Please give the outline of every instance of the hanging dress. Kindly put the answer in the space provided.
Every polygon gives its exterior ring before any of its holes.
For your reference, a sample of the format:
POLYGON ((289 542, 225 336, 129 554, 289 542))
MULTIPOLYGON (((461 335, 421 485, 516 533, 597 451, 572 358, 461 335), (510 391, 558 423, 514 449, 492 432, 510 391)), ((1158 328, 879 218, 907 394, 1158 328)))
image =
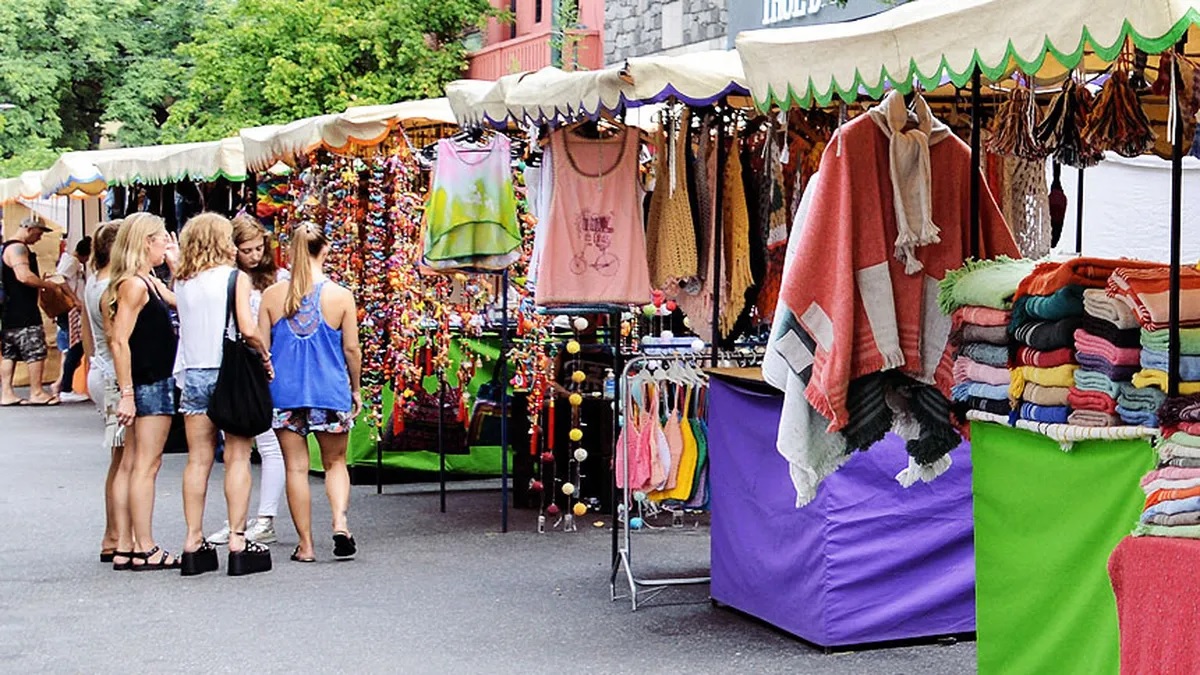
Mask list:
POLYGON ((641 443, 642 435, 640 426, 637 421, 639 416, 637 410, 625 416, 626 422, 619 435, 616 456, 615 471, 618 488, 625 488, 625 457, 628 453, 629 473, 628 485, 630 490, 639 490, 649 482, 650 474, 650 459, 648 451, 641 443))
POLYGON ((721 296, 722 304, 719 321, 721 337, 728 337, 734 329, 746 304, 746 293, 754 284, 750 261, 750 220, 743 175, 739 140, 735 132, 724 168, 724 181, 722 197, 723 259, 728 273, 726 291, 721 296))
POLYGON ((696 277, 698 273, 696 232, 693 221, 686 174, 687 134, 690 117, 686 110, 678 118, 679 129, 675 127, 677 121, 669 115, 656 138, 655 190, 651 196, 646 237, 651 282, 656 289, 666 289, 672 282, 696 277))
POLYGON ((611 138, 585 139, 567 128, 551 133, 550 141, 554 162, 554 184, 535 298, 538 305, 617 304, 647 304, 651 296, 640 195, 637 133, 627 128, 611 138))
POLYGON ((507 137, 496 133, 485 147, 477 149, 462 148, 449 138, 438 141, 438 157, 424 223, 424 263, 435 269, 465 269, 498 270, 506 268, 519 258, 522 239, 510 166, 510 143, 507 137))
MULTIPOLYGON (((713 243, 716 236, 715 219, 714 215, 716 211, 717 155, 712 136, 712 117, 702 122, 693 161, 696 190, 698 236, 697 245, 700 268, 700 277, 681 287, 676 299, 680 308, 689 319, 690 329, 706 342, 712 342, 713 289, 717 287, 718 281, 714 278, 716 269, 713 243)), ((722 265, 722 277, 726 277, 727 267, 722 265)))
POLYGON ((698 446, 689 415, 692 389, 689 385, 686 390, 682 410, 677 408, 673 414, 680 428, 682 450, 675 475, 675 484, 665 493, 664 498, 669 500, 686 501, 690 498, 695 481, 698 459, 698 446))
POLYGON ((697 462, 694 482, 692 488, 691 494, 686 505, 689 508, 703 508, 708 503, 707 485, 708 463, 708 443, 707 428, 703 419, 705 396, 702 394, 698 396, 695 416, 689 420, 691 424, 697 443, 697 462))

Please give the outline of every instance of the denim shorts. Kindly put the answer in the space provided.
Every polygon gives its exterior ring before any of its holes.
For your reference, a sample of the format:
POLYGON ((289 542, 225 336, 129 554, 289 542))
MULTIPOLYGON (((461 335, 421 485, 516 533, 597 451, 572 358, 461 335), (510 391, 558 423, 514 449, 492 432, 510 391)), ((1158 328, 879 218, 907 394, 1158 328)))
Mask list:
POLYGON ((183 373, 181 387, 180 412, 186 415, 202 415, 207 413, 219 373, 219 368, 188 368, 183 373))
POLYGON ((273 429, 290 431, 305 437, 314 432, 330 433, 334 434, 349 433, 354 421, 349 411, 344 412, 319 408, 302 408, 289 410, 274 409, 273 429))
POLYGON ((175 400, 175 384, 173 376, 153 383, 134 386, 134 393, 137 417, 160 416, 172 416, 176 413, 175 400))

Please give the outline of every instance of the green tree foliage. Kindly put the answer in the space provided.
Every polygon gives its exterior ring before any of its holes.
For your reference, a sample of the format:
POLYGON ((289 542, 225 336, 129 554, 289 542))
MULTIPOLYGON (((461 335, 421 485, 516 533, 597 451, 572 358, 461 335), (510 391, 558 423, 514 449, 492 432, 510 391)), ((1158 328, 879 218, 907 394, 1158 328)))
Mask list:
POLYGON ((0 102, 16 106, 0 112, 0 171, 7 176, 25 169, 43 167, 63 150, 93 148, 100 141, 103 122, 117 122, 116 141, 129 145, 157 142, 173 93, 182 88, 183 69, 173 51, 190 37, 199 19, 208 9, 208 0, 23 0, 0 3, 0 102))
POLYGON ((444 84, 459 77, 468 63, 461 38, 470 28, 483 26, 488 17, 499 15, 486 0, 237 0, 209 18, 194 40, 178 50, 190 63, 186 86, 180 99, 171 108, 165 129, 172 140, 204 140, 226 136, 243 127, 285 122, 298 118, 343 110, 348 106, 386 103, 441 95, 444 84))

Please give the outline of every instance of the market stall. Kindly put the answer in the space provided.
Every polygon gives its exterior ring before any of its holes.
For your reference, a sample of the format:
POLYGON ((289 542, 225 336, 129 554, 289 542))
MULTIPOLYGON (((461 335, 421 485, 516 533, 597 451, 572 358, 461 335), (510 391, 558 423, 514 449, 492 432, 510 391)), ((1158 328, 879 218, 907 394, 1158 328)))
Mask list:
MULTIPOLYGON (((1178 83, 1194 69, 1188 52, 1176 49, 1200 16, 1194 3, 1063 2, 1050 9, 1041 2, 979 0, 965 3, 917 0, 871 18, 839 25, 745 33, 737 40, 754 97, 760 106, 821 105, 897 90, 916 102, 950 86, 954 97, 969 84, 972 106, 971 163, 983 167, 983 96, 1005 99, 995 114, 988 146, 1032 162, 1044 177, 1046 158, 1081 171, 1101 160, 1103 149, 1133 156, 1152 150, 1171 157, 1170 266, 1128 274, 1134 263, 1084 259, 1063 265, 1068 281, 1056 285, 1054 267, 1018 276, 1005 306, 948 306, 954 369, 941 389, 972 410, 979 672, 1116 672, 1118 665, 1117 617, 1104 566, 1115 544, 1137 518, 1140 501, 1135 481, 1155 462, 1148 439, 1156 436, 1157 406, 1179 392, 1180 254, 1182 157, 1195 103, 1178 83), (1141 329, 1154 332, 1153 367, 1146 365, 1148 347, 1137 342, 1137 320, 1123 333, 1095 323, 1121 297, 1133 304, 1153 302, 1153 320, 1141 315, 1141 329), (1047 102, 1036 86, 1061 81, 1061 91, 1047 102), (1081 321, 1100 333, 1075 333, 1081 321), (1144 282, 1162 296, 1143 296, 1144 282), (1152 125, 1159 111, 1167 126, 1152 125), (1115 345, 1130 336, 1135 345, 1115 345)), ((990 198, 979 171, 971 170, 971 254, 992 257, 983 245, 990 198)), ((800 412, 815 399, 795 350, 787 351, 800 412)), ((813 328, 811 313, 796 325, 813 328)))

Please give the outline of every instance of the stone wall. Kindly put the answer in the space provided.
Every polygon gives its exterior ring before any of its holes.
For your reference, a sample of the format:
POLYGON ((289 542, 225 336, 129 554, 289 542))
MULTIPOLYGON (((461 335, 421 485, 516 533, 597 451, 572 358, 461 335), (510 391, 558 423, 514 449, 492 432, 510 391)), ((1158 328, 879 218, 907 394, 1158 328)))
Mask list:
POLYGON ((724 48, 728 21, 726 0, 605 0, 605 62, 610 65, 618 63, 629 57, 661 53, 677 53, 724 48))

